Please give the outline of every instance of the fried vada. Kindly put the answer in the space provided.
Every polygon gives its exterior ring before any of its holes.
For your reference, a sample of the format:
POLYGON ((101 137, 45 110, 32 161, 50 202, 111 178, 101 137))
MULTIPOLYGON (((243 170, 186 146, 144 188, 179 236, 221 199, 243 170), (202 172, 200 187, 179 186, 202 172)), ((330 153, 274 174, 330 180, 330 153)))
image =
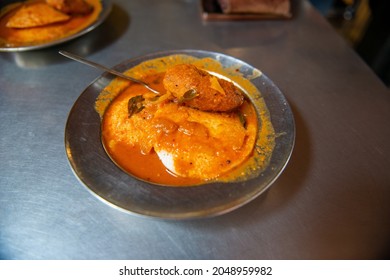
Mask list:
POLYGON ((221 79, 202 70, 191 64, 180 64, 169 68, 166 72, 165 77, 163 82, 165 89, 173 95, 181 104, 204 111, 219 112, 225 112, 234 110, 243 104, 244 96, 240 90, 235 85, 229 81, 221 79))

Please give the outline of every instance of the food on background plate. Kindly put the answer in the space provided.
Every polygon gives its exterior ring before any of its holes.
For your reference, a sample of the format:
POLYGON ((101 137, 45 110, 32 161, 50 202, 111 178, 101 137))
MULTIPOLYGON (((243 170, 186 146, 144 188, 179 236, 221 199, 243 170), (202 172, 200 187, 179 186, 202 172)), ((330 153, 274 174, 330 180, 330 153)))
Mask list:
MULTIPOLYGON (((149 61, 129 70, 127 74, 140 78, 162 94, 156 95, 141 85, 119 79, 115 79, 110 85, 106 87, 97 100, 96 108, 102 118, 102 142, 110 158, 125 171, 143 180, 162 185, 183 186, 200 184, 208 182, 244 180, 258 174, 267 165, 274 146, 274 133, 265 106, 260 99, 253 104, 234 83, 211 74, 207 71, 215 69, 222 75, 222 68, 218 62, 210 59, 196 59, 178 55, 164 59, 149 61), (265 110, 258 116, 256 109, 265 110)), ((237 75, 235 80, 244 81, 242 86, 249 85, 251 92, 250 82, 237 75)))
POLYGON ((97 19, 102 9, 102 5, 100 0, 28 0, 30 1, 19 2, 6 6, 1 10, 0 17, 0 43, 8 47, 13 47, 44 44, 56 40, 75 34, 88 26, 97 19))
POLYGON ((49 24, 66 21, 70 19, 69 15, 63 13, 44 3, 36 3, 29 5, 22 5, 8 21, 6 24, 6 27, 11 28, 27 28, 47 25, 49 24))
POLYGON ((90 13, 93 9, 93 6, 84 0, 46 0, 46 3, 51 6, 60 11, 67 14, 86 14, 90 13))

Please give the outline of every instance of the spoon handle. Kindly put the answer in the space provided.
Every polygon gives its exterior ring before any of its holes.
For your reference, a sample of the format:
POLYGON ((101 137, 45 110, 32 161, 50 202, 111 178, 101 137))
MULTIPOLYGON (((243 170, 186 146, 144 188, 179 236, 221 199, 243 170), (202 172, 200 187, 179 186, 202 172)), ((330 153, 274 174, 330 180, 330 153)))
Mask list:
POLYGON ((64 56, 71 59, 96 68, 102 70, 103 70, 112 74, 131 81, 141 84, 151 91, 157 94, 159 94, 159 92, 153 89, 148 85, 145 83, 141 81, 126 75, 122 73, 107 67, 92 61, 86 59, 75 54, 70 53, 66 51, 60 50, 59 53, 64 56))

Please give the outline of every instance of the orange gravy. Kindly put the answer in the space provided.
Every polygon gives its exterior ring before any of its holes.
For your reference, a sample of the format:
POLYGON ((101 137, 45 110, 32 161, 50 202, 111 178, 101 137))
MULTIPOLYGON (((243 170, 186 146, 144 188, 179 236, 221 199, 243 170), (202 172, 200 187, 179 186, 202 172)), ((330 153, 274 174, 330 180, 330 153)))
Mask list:
MULTIPOLYGON (((102 128, 102 138, 103 144, 108 154, 115 163, 123 170, 145 181, 176 186, 184 185, 197 184, 201 183, 201 180, 179 177, 169 172, 160 160, 157 154, 153 151, 146 154, 141 152, 140 146, 132 146, 125 143, 119 143, 112 149, 108 143, 112 139, 112 134, 106 129, 107 125, 103 117, 102 128)), ((150 75, 144 78, 144 82, 148 84, 160 92, 165 92, 162 82, 164 76, 161 73, 156 75, 150 75)), ((126 89, 112 101, 112 105, 115 101, 134 95, 134 91, 137 93, 146 93, 149 91, 142 86, 135 84, 133 84, 126 89)), ((108 106, 106 113, 107 115, 109 112, 109 108, 108 106)))
MULTIPOLYGON (((113 100, 107 109, 103 118, 102 127, 102 139, 104 147, 111 158, 118 166, 127 172, 143 180, 159 184, 175 186, 182 186, 199 184, 206 181, 198 178, 184 177, 178 176, 169 171, 163 164, 154 149, 147 153, 143 152, 139 146, 130 145, 124 142, 117 142, 116 139, 119 135, 115 132, 110 130, 112 126, 108 123, 109 115, 115 114, 109 109, 117 102, 127 100, 136 95, 149 92, 141 86, 132 84, 128 87, 113 100), (110 141, 114 141, 117 143, 114 145, 109 145, 110 141)), ((252 127, 257 127, 257 119, 255 109, 247 100, 238 110, 246 116, 246 122, 252 124, 252 127)), ((142 80, 161 92, 165 92, 162 82, 165 72, 147 76, 142 80)), ((225 154, 229 159, 228 163, 223 163, 225 165, 240 159, 242 153, 236 153, 233 151, 221 151, 221 155, 225 154)), ((183 142, 182 140, 181 145, 186 146, 199 144, 191 136, 183 142)), ((191 166, 181 165, 177 163, 177 169, 191 168, 191 166)), ((176 141, 168 137, 163 141, 176 141)), ((203 141, 212 141, 211 138, 206 137, 203 141)), ((215 143, 208 143, 211 147, 215 143)), ((217 173, 222 171, 216 170, 217 173)), ((223 173, 219 175, 223 177, 223 173)))
MULTIPOLYGON (((247 124, 244 143, 245 158, 241 155, 241 160, 234 167, 216 177, 209 179, 179 176, 168 170, 160 159, 158 152, 154 151, 154 146, 150 144, 150 138, 148 133, 146 137, 142 136, 138 142, 141 146, 125 143, 129 134, 134 137, 133 128, 119 129, 106 129, 116 122, 111 120, 115 110, 121 115, 122 122, 118 122, 116 127, 122 127, 128 124, 126 113, 128 100, 137 95, 151 94, 148 90, 139 84, 135 84, 123 79, 116 78, 107 85, 100 93, 95 102, 95 110, 100 115, 102 123, 101 129, 103 146, 113 162, 126 172, 142 180, 157 184, 180 187, 202 184, 208 182, 239 182, 257 177, 268 166, 275 144, 275 134, 267 107, 260 93, 250 80, 260 76, 261 72, 255 69, 250 77, 246 78, 237 70, 241 68, 241 64, 233 65, 227 68, 223 67, 220 62, 210 58, 198 58, 186 55, 175 54, 144 61, 128 70, 124 73, 143 81, 162 93, 166 92, 162 83, 165 73, 168 68, 181 63, 190 63, 211 72, 217 73, 229 79, 242 88, 248 98, 239 109, 244 116, 247 124), (119 134, 117 130, 123 130, 119 134)), ((221 150, 220 145, 197 137, 201 141, 206 142, 213 148, 218 147, 216 154, 231 157, 233 163, 239 155, 221 150)), ((235 142, 231 138, 237 138, 235 133, 231 133, 231 129, 221 138, 209 138, 218 140, 230 138, 228 141, 224 140, 224 144, 235 142)), ((137 119, 148 119, 148 110, 144 109, 135 116, 136 120, 130 120, 134 123, 137 119)), ((148 123, 141 120, 139 128, 144 131, 154 131, 148 123)), ((172 111, 165 111, 166 116, 178 115, 174 107, 172 111)), ((162 138, 165 144, 170 145, 171 138, 169 133, 168 137, 162 138)), ((180 138, 181 143, 192 143, 192 139, 180 138)), ((177 170, 186 169, 181 163, 177 170)), ((163 110, 169 106, 173 106, 171 102, 164 106, 163 110)), ((229 159, 225 163, 230 164, 229 159)), ((210 121, 215 124, 214 120, 210 121)))
MULTIPOLYGON (((201 183, 202 181, 198 179, 180 177, 175 175, 167 170, 160 160, 157 154, 153 151, 148 154, 142 154, 139 147, 134 146, 134 147, 122 143, 115 145, 115 149, 108 149, 109 155, 120 168, 136 177, 149 182, 166 185, 176 186, 195 185, 201 183)), ((109 146, 105 145, 106 149, 109 146)))
MULTIPOLYGON (((16 12, 21 5, 13 4, 6 7, 1 11, 0 18, 0 43, 8 47, 17 47, 29 45, 34 45, 46 43, 73 35, 82 30, 94 22, 98 17, 103 8, 100 0, 85 0, 94 7, 93 11, 86 15, 72 15, 70 19, 64 22, 50 24, 43 26, 27 28, 10 28, 6 26, 8 21, 16 12)), ((22 2, 20 3, 27 4, 37 2, 45 2, 42 0, 29 0, 31 1, 22 2)))

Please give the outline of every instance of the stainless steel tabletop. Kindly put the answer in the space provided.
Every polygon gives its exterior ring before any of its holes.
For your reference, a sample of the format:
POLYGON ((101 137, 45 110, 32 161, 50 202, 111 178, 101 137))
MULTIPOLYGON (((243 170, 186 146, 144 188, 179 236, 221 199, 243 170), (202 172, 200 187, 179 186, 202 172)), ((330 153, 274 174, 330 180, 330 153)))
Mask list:
POLYGON ((0 258, 7 259, 382 259, 390 256, 390 92, 347 44, 307 2, 296 3, 293 10, 294 16, 291 20, 208 22, 202 20, 200 2, 193 0, 131 0, 115 0, 111 14, 101 26, 84 36, 64 44, 45 49, 18 53, 0 53, 0 258), (243 60, 262 71, 279 86, 292 107, 296 124, 296 144, 290 161, 284 172, 266 193, 243 207, 222 216, 206 219, 179 221, 145 218, 128 214, 111 207, 96 198, 80 183, 71 170, 64 148, 64 129, 68 114, 73 104, 86 87, 101 74, 99 71, 66 59, 57 54, 60 49, 81 54, 110 67, 130 58, 162 50, 197 49, 220 52, 243 60))

